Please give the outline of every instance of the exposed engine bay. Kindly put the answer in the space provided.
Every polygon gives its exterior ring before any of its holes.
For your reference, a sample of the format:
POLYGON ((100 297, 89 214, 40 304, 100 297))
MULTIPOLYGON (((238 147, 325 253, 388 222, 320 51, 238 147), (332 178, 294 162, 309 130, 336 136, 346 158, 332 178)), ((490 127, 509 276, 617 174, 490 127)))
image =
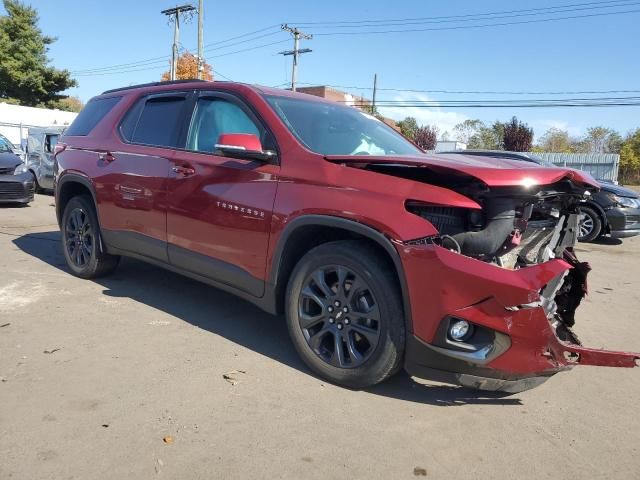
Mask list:
POLYGON ((429 205, 419 202, 407 202, 407 210, 429 221, 440 233, 430 241, 457 253, 507 269, 515 270, 546 262, 555 258, 562 259, 574 267, 564 275, 550 282, 541 293, 541 303, 560 338, 578 344, 577 339, 570 329, 575 323, 575 311, 587 291, 586 278, 590 269, 589 265, 578 261, 573 251, 578 235, 579 214, 578 207, 580 201, 590 194, 589 190, 566 179, 551 185, 527 185, 503 187, 489 187, 478 181, 465 176, 454 175, 450 176, 409 167, 376 165, 367 168, 417 180, 416 176, 429 176, 429 183, 449 188, 472 199, 482 206, 482 210, 429 205))

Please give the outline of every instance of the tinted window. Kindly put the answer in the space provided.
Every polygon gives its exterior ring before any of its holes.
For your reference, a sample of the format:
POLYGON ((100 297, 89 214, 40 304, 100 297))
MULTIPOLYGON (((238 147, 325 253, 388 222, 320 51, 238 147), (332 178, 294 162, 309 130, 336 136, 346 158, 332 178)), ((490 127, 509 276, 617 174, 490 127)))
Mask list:
POLYGON ((66 135, 73 136, 87 136, 93 129, 121 98, 122 97, 111 97, 109 98, 92 99, 82 110, 73 122, 66 132, 66 135))
POLYGON ((221 134, 239 133, 256 135, 264 143, 263 134, 264 130, 258 127, 245 111, 236 104, 223 99, 217 99, 201 98, 198 102, 188 140, 188 149, 198 151, 213 152, 221 134))
POLYGON ((303 100, 283 97, 269 96, 267 100, 287 127, 301 143, 314 152, 325 155, 379 155, 418 154, 423 153, 401 135, 378 119, 355 108, 326 102, 303 100))
POLYGON ((56 144, 57 144, 58 140, 58 135, 47 135, 45 141, 45 150, 49 153, 54 153, 56 144))
MULTIPOLYGON (((147 99, 135 122, 130 138, 131 142, 149 145, 172 147, 177 146, 182 126, 182 113, 187 99, 183 96, 164 96, 147 99)), ((123 125, 124 129, 123 134, 127 135, 128 123, 133 121, 128 117, 123 125)), ((131 113, 135 116, 137 110, 134 106, 134 110, 131 113)))

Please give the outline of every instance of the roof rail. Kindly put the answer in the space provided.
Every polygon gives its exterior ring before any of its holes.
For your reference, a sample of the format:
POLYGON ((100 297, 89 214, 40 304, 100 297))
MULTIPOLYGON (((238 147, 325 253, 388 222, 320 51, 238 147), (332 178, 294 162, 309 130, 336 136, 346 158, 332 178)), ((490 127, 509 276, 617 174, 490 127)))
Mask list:
POLYGON ((146 87, 152 87, 164 85, 169 85, 186 83, 203 82, 208 82, 207 80, 195 79, 188 79, 186 80, 178 80, 168 81, 154 82, 142 84, 134 85, 107 90, 101 93, 102 95, 121 91, 146 87))

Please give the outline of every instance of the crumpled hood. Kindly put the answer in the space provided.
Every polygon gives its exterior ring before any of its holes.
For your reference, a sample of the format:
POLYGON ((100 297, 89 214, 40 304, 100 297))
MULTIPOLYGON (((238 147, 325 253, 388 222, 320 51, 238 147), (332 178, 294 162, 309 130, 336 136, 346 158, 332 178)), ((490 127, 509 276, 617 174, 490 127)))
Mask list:
POLYGON ((568 168, 548 167, 521 161, 496 158, 492 157, 487 159, 477 156, 469 156, 462 154, 440 156, 436 154, 429 154, 412 156, 347 156, 333 155, 325 156, 326 160, 335 163, 366 165, 403 165, 430 169, 450 173, 456 173, 473 177, 483 182, 487 185, 496 187, 505 186, 518 186, 549 185, 564 179, 568 179, 585 186, 599 188, 600 184, 588 173, 568 168))

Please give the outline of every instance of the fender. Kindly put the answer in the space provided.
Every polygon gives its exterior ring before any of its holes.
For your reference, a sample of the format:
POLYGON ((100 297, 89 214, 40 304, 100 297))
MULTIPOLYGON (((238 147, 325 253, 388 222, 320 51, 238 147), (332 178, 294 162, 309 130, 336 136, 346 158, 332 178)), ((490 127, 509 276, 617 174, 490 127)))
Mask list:
POLYGON ((92 196, 98 214, 97 204, 98 204, 94 186, 90 179, 83 174, 75 173, 63 173, 54 180, 54 195, 56 206, 56 214, 58 225, 61 225, 63 211, 60 210, 59 206, 60 193, 64 185, 68 183, 79 183, 88 189, 92 196))
POLYGON ((591 200, 587 200, 589 201, 584 201, 580 202, 580 205, 584 205, 589 207, 595 210, 599 214, 602 221, 603 231, 604 233, 608 232, 608 227, 609 223, 607 219, 606 213, 603 207, 597 203, 591 200))
POLYGON ((364 224, 344 218, 326 215, 302 215, 288 222, 281 233, 273 255, 271 272, 268 277, 269 290, 275 291, 278 281, 280 266, 285 247, 290 236, 299 228, 305 226, 325 226, 349 231, 370 239, 382 247, 390 255, 399 279, 406 324, 408 331, 413 332, 413 326, 411 316, 411 307, 404 269, 398 251, 390 239, 379 231, 364 224))

